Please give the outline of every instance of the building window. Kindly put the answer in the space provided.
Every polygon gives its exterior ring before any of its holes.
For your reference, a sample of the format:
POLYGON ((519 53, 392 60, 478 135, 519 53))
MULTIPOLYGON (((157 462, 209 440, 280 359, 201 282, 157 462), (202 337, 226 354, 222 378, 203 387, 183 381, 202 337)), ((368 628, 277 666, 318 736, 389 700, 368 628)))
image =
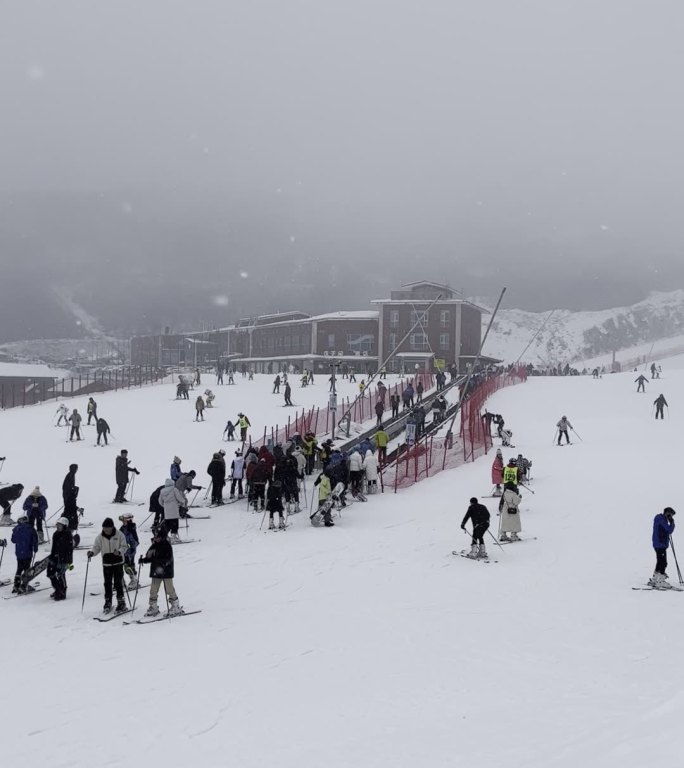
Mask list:
POLYGON ((450 340, 450 333, 441 333, 439 339, 440 349, 445 350, 449 350, 450 340))
POLYGON ((289 335, 284 337, 284 346, 289 349, 291 345, 291 338, 289 335))
POLYGON ((397 334, 395 333, 390 333, 388 339, 388 345, 389 347, 388 352, 393 352, 397 345, 397 334))
POLYGON ((427 334, 422 332, 418 333, 414 333, 410 335, 410 346, 413 351, 429 351, 429 344, 427 334))
POLYGON ((390 310, 389 315, 389 325, 396 328, 399 324, 399 310, 390 310))
POLYGON ((428 325, 428 311, 424 310, 420 311, 412 310, 411 313, 411 326, 419 322, 424 325, 428 325))
POLYGON ((327 349, 330 350, 334 350, 335 348, 335 334, 328 334, 327 349))
POLYGON ((450 310, 440 310, 440 327, 445 328, 449 328, 450 318, 450 310))
POLYGON ((347 350, 352 353, 359 352, 372 352, 374 339, 373 334, 347 334, 347 350))

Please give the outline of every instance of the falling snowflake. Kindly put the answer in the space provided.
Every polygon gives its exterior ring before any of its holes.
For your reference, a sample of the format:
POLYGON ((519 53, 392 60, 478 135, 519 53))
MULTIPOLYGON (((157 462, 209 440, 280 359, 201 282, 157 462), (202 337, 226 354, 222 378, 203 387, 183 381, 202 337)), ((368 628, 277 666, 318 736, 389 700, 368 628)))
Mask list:
POLYGON ((248 273, 245 271, 241 271, 239 274, 241 278, 245 279, 248 278, 248 273))
POLYGON ((228 306, 229 302, 229 298, 224 295, 218 295, 213 298, 214 305, 222 307, 228 306))

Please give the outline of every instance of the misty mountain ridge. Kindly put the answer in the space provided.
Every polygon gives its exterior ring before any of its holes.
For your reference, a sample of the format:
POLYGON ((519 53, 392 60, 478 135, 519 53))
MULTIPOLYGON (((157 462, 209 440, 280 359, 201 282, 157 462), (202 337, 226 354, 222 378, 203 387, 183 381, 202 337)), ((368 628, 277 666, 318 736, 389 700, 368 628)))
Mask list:
MULTIPOLYGON (((631 306, 595 311, 581 311, 555 310, 551 313, 536 313, 518 309, 499 309, 484 349, 484 354, 511 362, 517 360, 538 331, 539 333, 522 357, 523 361, 546 366, 579 362, 643 344, 663 342, 671 337, 684 334, 684 289, 668 292, 653 292, 645 299, 631 306)), ((484 306, 491 306, 491 301, 481 298, 480 303, 484 306)), ((488 322, 490 316, 484 316, 483 322, 488 322)))

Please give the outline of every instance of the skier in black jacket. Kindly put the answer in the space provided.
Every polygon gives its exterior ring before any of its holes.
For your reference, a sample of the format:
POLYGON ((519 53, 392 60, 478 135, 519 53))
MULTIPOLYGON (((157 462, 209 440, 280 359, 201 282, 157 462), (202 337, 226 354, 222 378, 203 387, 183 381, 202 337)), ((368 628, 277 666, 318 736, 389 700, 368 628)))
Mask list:
POLYGON ((69 528, 72 532, 78 529, 78 511, 77 500, 79 489, 75 482, 76 474, 78 467, 77 463, 69 465, 69 471, 65 477, 63 482, 62 491, 64 507, 64 516, 69 522, 69 528))
POLYGON ((128 458, 128 451, 124 448, 118 457, 116 457, 115 466, 115 475, 117 486, 117 490, 114 501, 116 503, 126 503, 125 495, 128 482, 129 473, 141 474, 135 467, 129 467, 130 461, 128 458))
POLYGON ((149 501, 149 512, 154 514, 153 529, 162 523, 164 519, 164 508, 159 499, 160 493, 164 486, 162 485, 157 488, 151 495, 149 501))
POLYGON ((49 557, 47 575, 51 581, 54 591, 51 597, 56 601, 65 600, 67 590, 66 571, 71 568, 73 560, 73 540, 72 535, 68 528, 68 520, 63 517, 57 520, 55 533, 53 535, 51 552, 49 557))
POLYGON ((145 615, 149 617, 158 616, 160 612, 158 606, 158 594, 162 581, 170 603, 168 615, 172 616, 182 613, 182 609, 179 605, 179 601, 173 584, 174 572, 174 558, 172 545, 168 542, 166 526, 162 524, 155 532, 151 545, 144 557, 140 558, 139 563, 151 563, 150 571, 151 583, 149 605, 145 615))
POLYGON ((490 521, 490 513, 485 505, 478 503, 478 498, 472 497, 470 500, 470 505, 465 515, 461 524, 461 528, 465 530, 466 523, 470 520, 473 526, 472 535, 471 551, 468 556, 474 558, 486 558, 487 554, 484 542, 483 537, 489 527, 490 521))
POLYGON ((219 453, 214 453, 211 461, 208 466, 207 471, 211 478, 212 495, 211 499, 211 503, 216 505, 223 504, 223 499, 222 495, 225 482, 226 468, 225 461, 219 453))
POLYGON ((664 412, 663 410, 665 406, 669 407, 667 402, 663 394, 660 394, 658 398, 653 402, 656 408, 655 415, 655 419, 664 419, 664 412))

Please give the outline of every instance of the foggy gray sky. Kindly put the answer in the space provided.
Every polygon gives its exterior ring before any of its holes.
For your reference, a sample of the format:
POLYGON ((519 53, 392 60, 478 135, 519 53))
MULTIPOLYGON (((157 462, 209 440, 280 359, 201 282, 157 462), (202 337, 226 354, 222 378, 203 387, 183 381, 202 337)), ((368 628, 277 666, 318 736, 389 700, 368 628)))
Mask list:
POLYGON ((250 261, 264 277, 279 259, 308 273, 315 263, 324 281, 331 265, 356 265, 373 286, 416 278, 444 279, 472 294, 495 293, 508 282, 510 304, 542 310, 552 306, 586 308, 638 301, 649 289, 684 286, 682 195, 682 98, 684 6, 675 0, 447 0, 259 0, 231 1, 121 0, 3 1, 1 30, 0 221, 4 262, 50 258, 68 270, 76 251, 96 270, 111 258, 139 267, 151 251, 163 249, 167 263, 178 265, 195 242, 196 256, 229 277, 250 261), (104 229, 95 223, 99 217, 111 217, 104 229))

